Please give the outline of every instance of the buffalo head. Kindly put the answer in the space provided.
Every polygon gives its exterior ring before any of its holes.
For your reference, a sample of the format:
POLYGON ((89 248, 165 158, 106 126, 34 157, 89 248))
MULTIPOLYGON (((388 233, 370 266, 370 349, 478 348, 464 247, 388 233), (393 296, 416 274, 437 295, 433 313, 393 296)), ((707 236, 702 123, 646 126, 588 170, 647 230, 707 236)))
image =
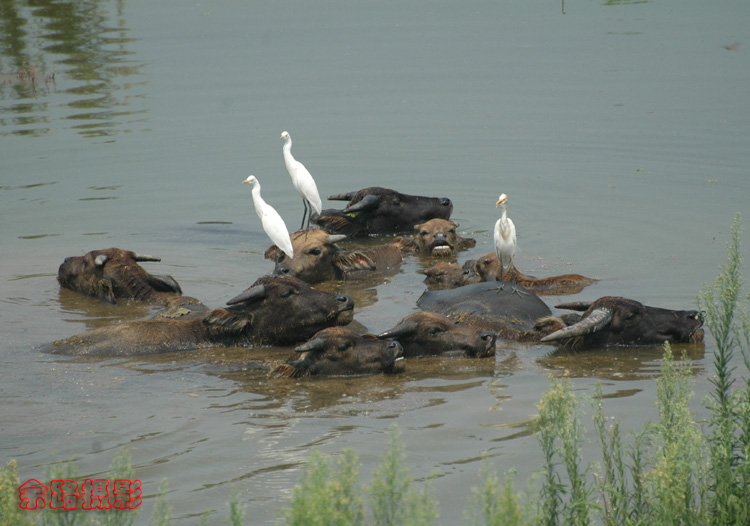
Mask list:
POLYGON ((294 349, 300 357, 280 366, 274 371, 277 376, 297 377, 311 375, 341 376, 399 372, 403 370, 402 346, 397 342, 380 340, 371 335, 360 335, 348 329, 337 327, 325 329, 317 333, 307 342, 294 349))
POLYGON ((162 276, 149 274, 137 263, 148 261, 161 261, 153 256, 139 254, 118 248, 90 251, 86 255, 66 258, 59 268, 57 279, 61 286, 114 304, 119 299, 128 299, 161 301, 165 296, 178 295, 182 293, 180 286, 171 276, 162 276))
POLYGON ((445 316, 434 312, 422 311, 411 314, 403 319, 394 327, 378 335, 379 338, 394 339, 403 345, 405 357, 432 355, 456 355, 472 357, 486 357, 495 355, 496 334, 491 331, 482 330, 462 324, 456 323, 445 316))
POLYGON ((451 289, 466 285, 482 281, 472 268, 464 268, 455 263, 444 262, 440 262, 422 271, 426 276, 424 281, 427 285, 428 289, 433 290, 451 289))
POLYGON ((400 237, 395 239, 393 243, 398 243, 405 251, 410 250, 422 255, 431 256, 451 256, 461 250, 475 246, 476 242, 474 239, 460 237, 456 230, 459 224, 445 219, 436 218, 414 226, 416 233, 413 237, 400 237))
POLYGON ((343 279, 347 273, 360 270, 376 270, 376 264, 364 253, 360 251, 345 251, 334 244, 346 238, 344 235, 332 235, 322 229, 296 231, 291 237, 295 256, 291 259, 274 245, 266 251, 265 257, 278 262, 274 274, 294 276, 310 284, 326 281, 343 279))
POLYGON ((542 318, 537 324, 537 328, 548 331, 550 327, 561 327, 541 338, 541 342, 549 342, 573 348, 594 347, 602 347, 616 345, 660 345, 665 342, 676 343, 695 343, 704 341, 703 314, 697 311, 681 311, 645 306, 639 302, 621 297, 603 297, 591 303, 568 303, 557 307, 584 312, 580 317, 573 319, 569 316, 560 323, 550 323, 550 318, 542 318))
POLYGON ((348 205, 342 210, 323 210, 319 216, 312 218, 316 223, 331 232, 346 234, 350 236, 367 235, 395 234, 410 232, 414 225, 435 218, 449 219, 453 208, 451 200, 444 197, 428 197, 403 194, 394 190, 377 187, 371 187, 354 192, 332 195, 327 199, 348 201, 348 205))

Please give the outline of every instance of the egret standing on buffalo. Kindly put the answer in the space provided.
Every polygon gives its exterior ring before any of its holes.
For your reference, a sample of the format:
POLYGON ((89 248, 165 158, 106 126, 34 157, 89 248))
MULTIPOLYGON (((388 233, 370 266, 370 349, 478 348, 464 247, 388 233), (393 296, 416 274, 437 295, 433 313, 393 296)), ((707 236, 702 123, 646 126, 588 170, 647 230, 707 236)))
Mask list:
POLYGON ((302 198, 304 209, 302 224, 300 229, 305 228, 305 220, 307 217, 307 225, 309 228, 310 218, 313 209, 319 215, 322 210, 322 202, 315 181, 305 166, 294 158, 291 152, 292 142, 290 134, 286 131, 283 131, 280 138, 284 140, 283 151, 285 164, 295 188, 302 198))
POLYGON ((252 185, 252 196, 255 209, 257 214, 261 220, 263 229, 274 244, 280 248, 289 258, 293 258, 293 247, 288 230, 282 218, 274 208, 265 202, 261 195, 261 187, 259 182, 255 176, 251 175, 242 183, 248 183, 252 185))
POLYGON ((513 269, 513 262, 517 249, 517 242, 515 225, 511 219, 507 217, 507 203, 508 199, 507 195, 503 193, 499 197, 495 206, 502 206, 503 211, 501 216, 495 224, 494 235, 494 242, 496 253, 501 265, 501 280, 505 279, 502 274, 513 269))

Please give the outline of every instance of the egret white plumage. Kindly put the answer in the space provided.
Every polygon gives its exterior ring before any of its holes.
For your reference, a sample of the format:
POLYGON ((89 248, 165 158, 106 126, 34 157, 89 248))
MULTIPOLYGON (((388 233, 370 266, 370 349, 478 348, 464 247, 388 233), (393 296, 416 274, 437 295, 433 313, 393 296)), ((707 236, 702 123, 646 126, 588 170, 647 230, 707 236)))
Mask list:
POLYGON ((264 230, 274 244, 280 248, 289 258, 293 258, 293 248, 288 229, 283 220, 276 210, 270 205, 265 202, 261 195, 261 187, 259 182, 255 176, 251 175, 242 183, 247 183, 252 185, 252 197, 256 213, 261 220, 262 226, 264 230))
POLYGON ((283 150, 283 154, 286 167, 292 180, 293 185, 302 198, 304 209, 302 224, 300 229, 305 228, 305 219, 309 228, 310 218, 313 209, 319 215, 322 210, 322 202, 315 181, 305 166, 294 158, 291 152, 292 142, 290 134, 286 131, 283 131, 280 138, 284 141, 283 150))
MULTIPOLYGON (((494 235, 494 243, 497 256, 501 264, 501 273, 503 274, 513 268, 513 262, 517 249, 517 244, 516 229, 512 220, 507 217, 507 203, 508 199, 507 195, 503 193, 499 197, 495 206, 502 206, 502 215, 495 224, 494 235)), ((502 275, 500 279, 504 279, 502 275)))

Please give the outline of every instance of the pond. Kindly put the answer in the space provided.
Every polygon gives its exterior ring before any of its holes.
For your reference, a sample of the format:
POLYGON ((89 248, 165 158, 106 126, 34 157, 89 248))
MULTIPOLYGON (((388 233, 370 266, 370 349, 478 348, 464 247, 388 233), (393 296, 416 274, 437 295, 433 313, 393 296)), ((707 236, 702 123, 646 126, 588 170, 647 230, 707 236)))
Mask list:
MULTIPOLYGON (((83 475, 104 474, 118 449, 128 447, 145 494, 139 523, 147 523, 160 480, 169 479, 169 497, 180 524, 196 524, 206 508, 212 523, 224 520, 232 484, 237 487, 251 524, 272 523, 289 496, 313 447, 331 455, 352 447, 360 454, 362 479, 368 482, 380 459, 393 423, 400 429, 412 477, 420 480, 432 473, 443 524, 460 524, 484 454, 490 456, 500 473, 515 467, 522 482, 542 464, 532 419, 551 375, 570 374, 577 393, 591 394, 599 381, 608 400, 604 410, 631 431, 657 416, 653 406, 662 349, 604 349, 577 355, 555 353, 553 346, 499 343, 496 359, 411 359, 401 375, 327 379, 269 379, 253 362, 287 357, 290 348, 216 349, 146 358, 75 360, 41 354, 38 346, 95 327, 150 316, 154 309, 138 304, 110 306, 59 288, 55 276, 62 259, 112 245, 161 257, 161 263, 144 264, 151 272, 174 275, 186 293, 219 307, 274 266, 262 256, 269 242, 253 209, 246 177, 252 173, 263 183, 263 196, 295 228, 303 209, 283 164, 280 133, 287 129, 294 138, 294 155, 310 169, 323 196, 378 185, 420 195, 451 197, 460 234, 477 239, 476 247, 459 254, 459 262, 491 252, 497 195, 506 192, 519 236, 518 268, 538 277, 573 272, 602 279, 576 295, 543 298, 548 304, 620 294, 660 308, 692 309, 702 285, 715 279, 736 212, 748 214, 750 150, 750 4, 743 1, 583 1, 553 2, 279 2, 204 1, 200 2, 87 1, 13 1, 0 14, 0 201, 2 216, 0 264, 1 460, 18 459, 20 479, 41 478, 53 458, 75 458, 83 475)), ((420 270, 434 262, 409 257, 396 275, 367 286, 341 286, 356 298, 355 319, 373 333, 387 329, 412 311, 425 288, 420 270)), ((698 415, 711 374, 713 341, 691 349, 698 415)))

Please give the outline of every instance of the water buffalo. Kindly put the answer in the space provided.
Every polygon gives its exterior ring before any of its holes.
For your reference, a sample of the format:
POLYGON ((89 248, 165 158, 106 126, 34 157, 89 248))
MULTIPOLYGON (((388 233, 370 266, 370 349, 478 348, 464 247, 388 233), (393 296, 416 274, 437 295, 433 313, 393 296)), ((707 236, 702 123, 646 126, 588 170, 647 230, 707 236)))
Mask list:
POLYGON ((481 282, 482 280, 472 268, 463 268, 456 263, 440 262, 422 271, 426 276, 424 281, 427 285, 428 289, 435 290, 452 289, 469 284, 481 282))
POLYGON ((414 250, 417 254, 432 256, 447 256, 452 255, 461 250, 475 246, 476 240, 462 237, 455 232, 459 224, 445 219, 436 218, 415 226, 416 235, 409 237, 397 238, 394 242, 399 243, 404 250, 414 250))
POLYGON ((182 294, 180 286, 171 276, 151 275, 137 263, 147 261, 159 261, 161 259, 113 247, 108 249, 91 251, 83 256, 67 257, 59 267, 57 279, 61 286, 94 297, 113 304, 119 299, 128 299, 143 300, 164 303, 173 296, 182 294))
POLYGON ((540 341, 544 343, 553 343, 574 349, 623 345, 660 345, 665 342, 676 343, 701 343, 704 337, 703 314, 697 311, 681 311, 645 306, 637 301, 620 297, 603 297, 593 302, 581 302, 561 304, 558 308, 584 312, 576 319, 544 318, 538 321, 537 329, 546 334, 540 341))
POLYGON ((125 322, 117 325, 99 328, 45 346, 42 350, 57 354, 99 356, 126 356, 180 351, 217 346, 290 345, 305 340, 323 328, 350 323, 353 317, 353 300, 348 295, 336 294, 315 290, 302 281, 292 277, 267 276, 257 279, 255 284, 227 302, 229 307, 203 311, 197 310, 175 318, 159 317, 147 320, 125 322))
POLYGON ((422 311, 411 314, 403 319, 394 327, 378 335, 379 338, 396 339, 403 347, 405 357, 411 357, 431 355, 479 357, 486 357, 495 355, 496 334, 492 331, 485 331, 466 325, 456 323, 445 316, 434 312, 422 311))
POLYGON ((449 198, 415 196, 400 193, 394 190, 378 187, 370 187, 358 191, 332 195, 327 199, 348 201, 347 206, 342 210, 328 209, 313 217, 314 222, 332 233, 345 234, 352 237, 360 236, 409 233, 413 226, 433 218, 449 219, 454 206, 449 198))
POLYGON ((534 341, 540 338, 533 325, 538 319, 552 315, 549 307, 529 290, 517 285, 501 282, 482 282, 448 290, 427 290, 416 302, 421 309, 442 314, 454 321, 461 322, 479 329, 492 331, 502 338, 523 341, 534 341))
POLYGON ((300 356, 276 368, 273 374, 277 376, 290 377, 297 377, 314 375, 341 376, 401 372, 404 368, 402 346, 396 341, 382 341, 372 335, 361 335, 351 330, 340 327, 331 327, 318 332, 307 342, 294 349, 300 356))
MULTIPOLYGON (((589 285, 599 280, 576 274, 567 274, 542 278, 538 278, 522 274, 514 265, 508 274, 514 276, 514 282, 534 291, 549 294, 573 294, 579 292, 589 285)), ((481 281, 501 281, 501 267, 495 251, 485 255, 476 260, 467 260, 462 267, 472 269, 479 276, 481 281)))
POLYGON ((291 237, 293 245, 294 257, 290 259, 274 245, 265 252, 265 258, 276 261, 275 274, 294 276, 310 284, 333 280, 342 280, 353 276, 358 277, 375 270, 386 271, 397 268, 402 261, 401 251, 397 245, 389 244, 364 250, 350 251, 343 250, 334 244, 346 238, 344 235, 332 235, 323 230, 315 229, 295 232, 291 237))

